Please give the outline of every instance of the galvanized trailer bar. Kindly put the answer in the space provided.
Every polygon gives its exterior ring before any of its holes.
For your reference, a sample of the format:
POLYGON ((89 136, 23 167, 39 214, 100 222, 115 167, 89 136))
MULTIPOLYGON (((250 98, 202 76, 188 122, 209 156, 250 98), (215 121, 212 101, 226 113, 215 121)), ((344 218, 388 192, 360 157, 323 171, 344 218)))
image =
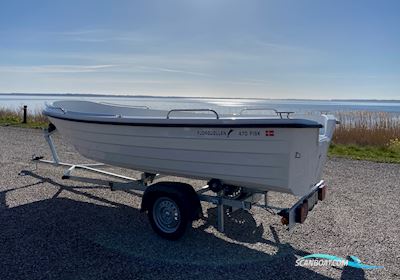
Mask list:
MULTIPOLYGON (((259 192, 251 191, 247 193, 239 199, 232 199, 225 196, 224 189, 215 194, 205 194, 212 192, 210 186, 207 185, 196 191, 197 196, 199 200, 213 204, 217 206, 217 228, 220 232, 224 232, 224 219, 227 212, 231 213, 240 209, 249 210, 255 206, 268 210, 273 213, 281 215, 283 224, 287 225, 287 229, 290 230, 299 222, 303 223, 303 215, 305 210, 305 218, 308 212, 316 203, 316 196, 325 196, 320 190, 325 187, 324 181, 321 181, 312 187, 308 193, 302 197, 290 208, 280 208, 268 204, 268 192, 259 192), (259 203, 263 198, 263 204, 259 203), (308 203, 311 199, 312 205, 308 203)), ((141 173, 140 179, 117 174, 99 168, 107 166, 101 163, 93 163, 73 164, 60 161, 55 144, 52 139, 52 135, 56 131, 55 127, 50 125, 49 128, 44 130, 44 137, 49 146, 52 156, 52 160, 46 160, 39 156, 33 156, 32 161, 36 163, 48 164, 56 166, 63 166, 68 167, 64 172, 62 179, 107 186, 112 190, 125 190, 130 189, 145 192, 148 187, 153 183, 153 180, 163 177, 161 174, 141 173), (77 169, 81 169, 90 172, 121 180, 117 181, 78 176, 72 174, 77 169)))

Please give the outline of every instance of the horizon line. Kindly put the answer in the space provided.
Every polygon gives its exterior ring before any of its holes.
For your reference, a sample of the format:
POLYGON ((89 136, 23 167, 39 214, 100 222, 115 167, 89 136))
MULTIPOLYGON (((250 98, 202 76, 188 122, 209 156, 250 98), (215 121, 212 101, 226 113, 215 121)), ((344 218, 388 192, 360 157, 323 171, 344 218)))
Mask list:
POLYGON ((168 98, 191 99, 197 98, 212 99, 226 99, 230 100, 235 99, 266 100, 283 100, 306 101, 312 100, 315 101, 353 101, 366 102, 370 101, 381 102, 400 102, 400 99, 358 99, 354 98, 348 99, 332 99, 294 98, 271 98, 249 97, 218 97, 196 96, 161 96, 155 95, 133 94, 108 94, 86 93, 17 93, 19 92, 11 93, 1 93, 0 91, 0 95, 7 96, 19 95, 26 96, 56 96, 54 95, 63 96, 74 96, 97 97, 124 97, 139 98, 143 97, 158 98, 168 98))

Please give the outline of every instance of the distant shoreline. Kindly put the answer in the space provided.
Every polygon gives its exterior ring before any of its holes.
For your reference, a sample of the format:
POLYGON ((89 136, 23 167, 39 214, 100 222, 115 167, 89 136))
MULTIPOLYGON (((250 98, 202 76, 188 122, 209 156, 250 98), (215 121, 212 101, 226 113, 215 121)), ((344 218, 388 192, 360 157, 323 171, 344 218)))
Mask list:
POLYGON ((246 100, 272 100, 295 101, 313 101, 336 102, 367 102, 390 103, 400 103, 400 98, 399 100, 391 99, 386 100, 384 99, 296 99, 290 98, 284 99, 266 98, 244 97, 246 98, 240 97, 231 98, 229 97, 216 97, 188 96, 168 96, 146 95, 141 95, 105 94, 91 94, 69 93, 0 93, 0 96, 60 96, 75 97, 73 96, 86 97, 104 97, 127 98, 159 98, 166 99, 170 98, 185 99, 196 99, 200 98, 209 99, 225 99, 229 100, 233 99, 246 100))

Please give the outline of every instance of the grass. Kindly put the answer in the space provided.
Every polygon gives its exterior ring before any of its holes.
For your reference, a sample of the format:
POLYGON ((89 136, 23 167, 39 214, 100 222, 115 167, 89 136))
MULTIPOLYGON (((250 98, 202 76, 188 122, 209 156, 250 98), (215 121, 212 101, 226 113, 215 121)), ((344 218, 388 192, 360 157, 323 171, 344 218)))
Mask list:
POLYGON ((366 160, 378 162, 396 163, 400 163, 400 151, 393 150, 389 148, 382 147, 351 145, 335 144, 331 144, 329 151, 329 156, 345 158, 356 160, 366 160))
POLYGON ((361 160, 370 160, 380 162, 400 163, 400 113, 371 112, 358 111, 356 112, 339 112, 335 114, 341 124, 337 126, 335 131, 329 151, 329 155, 339 157, 361 160))
POLYGON ((28 111, 27 119, 27 123, 22 123, 23 116, 23 112, 22 108, 14 110, 6 108, 0 108, 0 126, 13 126, 31 128, 44 128, 48 126, 48 121, 46 117, 39 110, 35 110, 33 113, 28 111))
MULTIPOLYGON (((333 138, 329 151, 329 156, 334 157, 340 157, 359 160, 367 160, 381 162, 400 163, 400 113, 395 114, 378 112, 339 112, 335 114, 341 124, 337 126, 333 138)), ((48 126, 48 120, 38 109, 33 112, 28 112, 28 119, 26 124, 22 124, 22 108, 14 110, 4 108, 0 108, 0 126, 14 126, 30 128, 44 128, 48 126)))
POLYGON ((400 138, 400 113, 373 112, 358 111, 354 112, 339 112, 335 114, 336 118, 340 121, 340 125, 337 125, 333 139, 333 143, 337 144, 367 146, 380 147, 384 147, 388 145, 392 139, 400 138))

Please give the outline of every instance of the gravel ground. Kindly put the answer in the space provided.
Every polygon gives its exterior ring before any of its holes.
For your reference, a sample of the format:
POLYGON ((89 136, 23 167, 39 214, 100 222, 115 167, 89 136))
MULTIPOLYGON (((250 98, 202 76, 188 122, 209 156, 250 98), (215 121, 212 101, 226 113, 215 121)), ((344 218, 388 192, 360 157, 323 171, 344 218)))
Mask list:
MULTIPOLYGON (((31 154, 43 155, 49 158, 49 152, 40 130, 0 127, 0 279, 178 279, 182 278, 219 279, 400 279, 400 232, 399 228, 400 192, 400 165, 333 159, 327 161, 324 177, 329 186, 328 198, 311 212, 306 222, 290 233, 283 228, 278 217, 260 209, 238 212, 227 220, 225 235, 215 230, 216 216, 215 207, 203 203, 203 211, 208 219, 195 222, 193 227, 181 240, 173 242, 161 239, 152 230, 145 214, 139 212, 141 194, 133 192, 114 191, 101 187, 61 180, 62 168, 41 164, 36 171, 30 162, 31 154), (360 269, 324 267, 295 267, 296 258, 313 253, 325 253, 345 257, 351 255, 357 256, 366 264, 383 265, 384 269, 364 271, 360 269), (23 170, 27 171, 25 177, 18 174, 23 170)), ((83 162, 81 158, 57 136, 56 141, 62 160, 70 162, 83 162)), ((275 203, 287 202, 289 197, 281 194, 271 194, 271 200, 275 203)), ((202 186, 204 182, 170 178, 163 179, 189 182, 196 187, 202 186)), ((136 175, 130 170, 116 170, 126 175, 136 175)))

